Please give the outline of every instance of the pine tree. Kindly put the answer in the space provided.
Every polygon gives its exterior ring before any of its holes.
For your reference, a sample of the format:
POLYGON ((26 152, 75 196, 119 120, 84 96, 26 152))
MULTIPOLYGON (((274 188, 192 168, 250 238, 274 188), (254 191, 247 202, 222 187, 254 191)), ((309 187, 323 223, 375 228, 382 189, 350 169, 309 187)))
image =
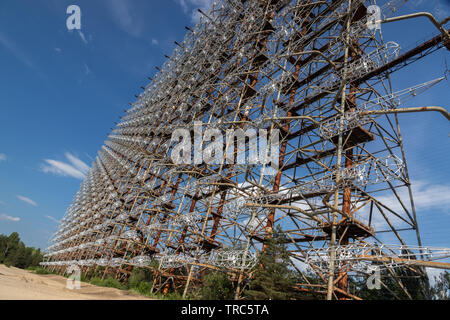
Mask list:
POLYGON ((288 266, 291 264, 289 254, 285 245, 286 241, 286 237, 278 227, 273 234, 272 238, 267 240, 265 250, 260 256, 258 268, 254 274, 254 278, 250 282, 249 287, 244 294, 248 299, 267 300, 285 300, 293 298, 295 294, 292 288, 295 284, 295 278, 293 272, 288 266))
MULTIPOLYGON (((369 290, 366 283, 366 278, 357 279, 355 278, 349 278, 350 285, 355 288, 355 294, 365 300, 408 300, 409 298, 401 287, 388 270, 384 269, 381 272, 381 280, 384 285, 379 290, 375 289, 369 290)), ((407 291, 413 300, 421 300, 426 298, 426 289, 423 285, 423 280, 414 272, 404 267, 394 268, 393 271, 396 277, 407 291)))

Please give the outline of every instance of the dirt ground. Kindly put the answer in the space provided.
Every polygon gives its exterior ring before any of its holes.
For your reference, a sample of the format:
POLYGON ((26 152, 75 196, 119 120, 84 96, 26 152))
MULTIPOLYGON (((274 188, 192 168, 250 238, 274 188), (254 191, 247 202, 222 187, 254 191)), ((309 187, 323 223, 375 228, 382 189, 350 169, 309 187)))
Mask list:
POLYGON ((122 290, 111 288, 101 287, 81 282, 81 288, 72 290, 66 288, 66 284, 67 278, 56 275, 43 275, 35 274, 30 271, 20 269, 13 267, 7 267, 4 265, 0 265, 0 300, 147 300, 148 298, 122 290))

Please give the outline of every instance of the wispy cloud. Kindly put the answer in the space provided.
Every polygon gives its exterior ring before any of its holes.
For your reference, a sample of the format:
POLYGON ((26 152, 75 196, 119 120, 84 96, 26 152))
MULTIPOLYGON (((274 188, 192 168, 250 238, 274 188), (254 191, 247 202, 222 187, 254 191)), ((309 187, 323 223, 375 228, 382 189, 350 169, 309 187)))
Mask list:
POLYGON ((51 173, 62 176, 72 177, 78 179, 84 179, 85 175, 89 169, 88 165, 78 158, 67 152, 65 156, 70 163, 66 163, 61 161, 49 159, 45 159, 46 164, 42 164, 42 171, 46 173, 51 173))
POLYGON ((5 154, 4 153, 0 153, 0 163, 2 161, 6 161, 6 159, 7 159, 5 154))
POLYGON ((152 41, 151 41, 153 45, 158 45, 159 43, 159 41, 157 39, 153 38, 152 37, 152 41))
POLYGON ((192 23, 197 23, 200 17, 200 14, 197 9, 200 9, 205 12, 208 12, 212 5, 214 1, 215 0, 176 0, 176 1, 181 7, 184 13, 190 15, 190 16, 192 23))
POLYGON ((112 15, 113 19, 123 31, 134 37, 140 37, 144 31, 142 19, 138 16, 136 11, 133 8, 129 0, 107 0, 107 5, 112 15))
POLYGON ((188 3, 187 5, 186 0, 176 0, 176 1, 182 8, 185 13, 188 13, 189 8, 188 7, 188 3))
POLYGON ((36 207, 38 206, 36 202, 29 198, 25 197, 21 195, 17 195, 17 197, 18 199, 31 205, 36 207))
POLYGON ((55 47, 54 50, 55 51, 59 53, 63 52, 62 51, 61 48, 55 47))
MULTIPOLYGON (((412 190, 415 209, 418 215, 431 212, 442 212, 450 215, 450 197, 445 195, 450 195, 450 184, 436 184, 429 181, 421 180, 413 180, 411 183, 412 190)), ((401 204, 392 192, 387 192, 384 194, 376 197, 377 200, 407 220, 409 220, 401 204)), ((377 230, 388 230, 390 228, 384 217, 380 214, 375 214, 372 218, 372 226, 377 230)), ((411 206, 409 200, 408 189, 404 187, 397 190, 399 196, 403 201, 409 212, 411 212, 411 206)), ((390 221, 394 227, 398 228, 407 227, 404 221, 393 215, 388 214, 390 221)), ((367 223, 369 213, 367 205, 357 212, 356 218, 367 223)))
POLYGON ((86 173, 88 172, 90 168, 88 165, 78 158, 67 152, 68 153, 65 153, 66 158, 79 170, 84 173, 86 173))
MULTIPOLYGON (((428 181, 421 180, 417 180, 411 182, 415 207, 418 211, 427 210, 439 210, 450 214, 450 184, 434 184, 428 181)), ((386 204, 396 211, 402 211, 401 205, 393 194, 378 198, 380 201, 386 204)), ((406 188, 404 188, 398 193, 402 199, 408 199, 408 192, 406 188)))
POLYGON ((84 34, 81 30, 78 30, 78 33, 82 41, 83 41, 87 46, 88 42, 84 34))
POLYGON ((80 171, 69 164, 60 161, 48 159, 43 160, 47 163, 47 165, 43 165, 42 168, 43 172, 48 173, 53 173, 57 175, 74 177, 75 178, 80 179, 84 179, 85 175, 80 171))
POLYGON ((0 214, 0 219, 2 220, 15 222, 19 222, 20 220, 20 218, 18 217, 14 217, 4 214, 0 214))
POLYGON ((56 223, 60 223, 60 220, 57 219, 51 216, 47 215, 44 216, 48 219, 51 220, 56 223))
POLYGON ((4 34, 0 33, 0 44, 4 46, 6 48, 20 61, 26 66, 30 68, 31 69, 36 70, 36 68, 32 61, 28 58, 28 56, 19 49, 15 43, 4 34))
POLYGON ((85 74, 88 75, 92 73, 92 72, 88 65, 85 63, 84 66, 85 70, 85 74))

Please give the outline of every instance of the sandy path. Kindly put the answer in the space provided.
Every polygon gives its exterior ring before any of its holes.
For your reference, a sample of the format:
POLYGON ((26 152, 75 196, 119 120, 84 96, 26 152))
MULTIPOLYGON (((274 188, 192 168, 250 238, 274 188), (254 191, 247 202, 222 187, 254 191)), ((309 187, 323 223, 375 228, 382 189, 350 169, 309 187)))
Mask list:
POLYGON ((125 291, 112 288, 101 287, 81 282, 81 288, 77 290, 71 290, 66 288, 66 283, 67 279, 61 276, 53 275, 40 275, 24 270, 13 267, 9 268, 0 264, 0 300, 144 300, 148 298, 125 291))

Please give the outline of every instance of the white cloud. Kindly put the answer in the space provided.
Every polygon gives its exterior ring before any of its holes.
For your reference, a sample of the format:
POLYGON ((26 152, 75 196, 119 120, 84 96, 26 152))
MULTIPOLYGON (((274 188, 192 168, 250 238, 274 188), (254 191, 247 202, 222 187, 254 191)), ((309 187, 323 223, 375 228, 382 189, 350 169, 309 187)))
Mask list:
POLYGON ((56 52, 61 53, 62 51, 60 48, 56 47, 54 49, 56 52))
POLYGON ((210 8, 214 1, 215 0, 176 0, 176 1, 182 8, 185 14, 189 14, 191 18, 192 23, 197 23, 200 17, 200 14, 197 9, 200 9, 204 12, 208 12, 210 8))
POLYGON ((5 214, 0 214, 0 219, 3 220, 15 222, 19 222, 20 220, 20 218, 19 217, 15 217, 9 216, 5 214))
POLYGON ((17 197, 18 199, 27 203, 31 205, 36 207, 38 206, 36 202, 31 199, 28 198, 21 195, 17 195, 17 197))
POLYGON ((86 173, 88 172, 90 168, 88 165, 78 158, 67 152, 65 154, 66 157, 72 164, 74 166, 80 171, 85 174, 86 173))
POLYGON ((0 31, 0 46, 3 46, 11 52, 14 57, 27 67, 36 73, 39 77, 43 79, 47 79, 47 77, 32 61, 28 54, 23 51, 17 46, 15 42, 10 39, 4 34, 3 35, 0 31))
POLYGON ((67 152, 65 155, 71 164, 60 161, 49 159, 45 159, 46 164, 42 164, 42 171, 46 173, 51 173, 62 176, 67 176, 79 179, 84 179, 85 175, 89 169, 88 165, 78 158, 67 152))
POLYGON ((132 13, 133 9, 129 0, 110 0, 106 2, 108 7, 109 8, 114 20, 123 31, 134 37, 141 37, 143 30, 143 21, 135 14, 132 13))
POLYGON ((158 45, 159 43, 157 39, 153 38, 152 39, 152 44, 154 45, 158 45))
MULTIPOLYGON (((434 184, 428 181, 421 180, 417 180, 411 182, 413 196, 415 207, 417 211, 432 210, 438 210, 450 214, 450 184, 434 184)), ((392 193, 389 195, 376 198, 396 211, 402 211, 401 205, 392 193)), ((399 193, 401 199, 409 199, 407 188, 403 188, 399 193)), ((406 207, 410 207, 409 202, 406 207)))
POLYGON ((46 173, 52 173, 63 176, 68 176, 73 177, 79 179, 84 179, 84 174, 72 166, 66 163, 55 160, 47 159, 43 160, 49 165, 43 165, 42 170, 46 173))
POLYGON ((188 13, 188 6, 185 0, 177 0, 176 2, 180 5, 185 13, 188 13))
POLYGON ((92 73, 92 72, 86 63, 85 65, 84 63, 85 70, 85 74, 88 75, 92 73))
MULTIPOLYGON (((450 184, 435 184, 430 181, 420 180, 413 180, 411 184, 415 208, 418 216, 425 216, 430 213, 439 212, 450 214, 450 184)), ((376 200, 388 207, 408 221, 410 220, 400 203, 392 192, 388 191, 381 195, 374 195, 376 200)), ((384 230, 390 230, 390 227, 383 216, 376 209, 372 219, 372 225, 377 231, 384 230)), ((383 210, 388 217, 392 225, 396 228, 410 227, 404 221, 385 210, 383 210)), ((397 190, 399 196, 410 213, 411 213, 411 208, 408 191, 407 187, 403 187, 397 190)), ((369 211, 369 206, 367 205, 356 213, 355 217, 363 222, 368 223, 369 211)))
POLYGON ((59 222, 61 221, 51 216, 47 215, 45 215, 46 218, 53 221, 57 223, 61 223, 59 222))
POLYGON ((36 70, 35 66, 34 65, 25 53, 22 52, 13 41, 12 41, 5 35, 0 33, 0 44, 7 48, 13 55, 25 65, 30 68, 34 70, 36 70))
POLYGON ((85 44, 88 44, 88 42, 85 36, 81 30, 78 30, 78 35, 79 33, 80 37, 85 44))
POLYGON ((2 161, 6 161, 6 159, 7 159, 5 154, 1 153, 0 154, 0 163, 2 161))

